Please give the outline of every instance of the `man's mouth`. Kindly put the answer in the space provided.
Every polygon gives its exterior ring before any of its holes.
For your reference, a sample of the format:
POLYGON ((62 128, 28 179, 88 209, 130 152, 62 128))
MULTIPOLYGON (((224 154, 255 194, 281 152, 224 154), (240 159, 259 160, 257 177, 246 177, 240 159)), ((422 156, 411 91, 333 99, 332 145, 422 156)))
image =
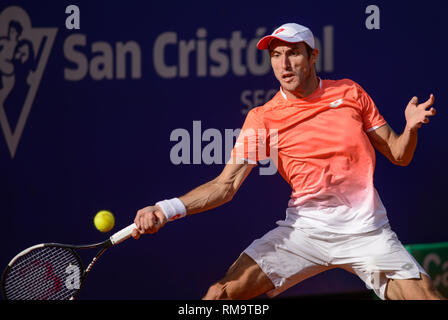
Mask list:
POLYGON ((285 82, 289 82, 292 81, 295 76, 295 74, 293 73, 285 73, 281 76, 282 78, 285 82))

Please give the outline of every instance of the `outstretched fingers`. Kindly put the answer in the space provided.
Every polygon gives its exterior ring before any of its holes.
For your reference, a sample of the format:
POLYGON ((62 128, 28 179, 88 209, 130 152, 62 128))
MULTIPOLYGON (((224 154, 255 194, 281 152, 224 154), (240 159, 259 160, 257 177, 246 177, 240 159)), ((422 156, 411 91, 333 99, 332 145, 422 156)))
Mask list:
POLYGON ((418 105, 418 97, 414 96, 414 98, 413 96, 409 102, 409 104, 412 104, 416 106, 418 105))
MULTIPOLYGON (((423 108, 425 110, 434 104, 435 98, 433 94, 430 94, 430 96, 427 101, 424 102, 418 105, 418 107, 423 108)), ((434 110, 434 115, 435 113, 435 108, 434 110)))
POLYGON ((431 108, 431 109, 427 111, 427 116, 434 116, 436 113, 436 109, 432 107, 431 108))

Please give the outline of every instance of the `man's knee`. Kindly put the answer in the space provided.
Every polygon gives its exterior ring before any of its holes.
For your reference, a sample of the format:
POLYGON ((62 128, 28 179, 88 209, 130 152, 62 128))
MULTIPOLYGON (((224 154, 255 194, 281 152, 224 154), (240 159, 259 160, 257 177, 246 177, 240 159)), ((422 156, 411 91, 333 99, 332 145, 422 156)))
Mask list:
POLYGON ((421 273, 421 279, 395 280, 389 279, 387 294, 387 299, 398 300, 420 300, 441 299, 445 299, 437 290, 429 277, 421 273))
MULTIPOLYGON (((437 290, 433 284, 431 278, 421 273, 421 277, 420 280, 416 281, 417 290, 415 290, 419 292, 417 295, 419 300, 420 299, 425 300, 431 299, 429 300, 443 298, 437 290)), ((406 292, 403 292, 403 295, 406 296, 406 292)))
POLYGON ((229 299, 226 288, 227 286, 223 284, 218 283, 214 283, 208 290, 206 294, 203 298, 203 300, 225 300, 229 299))
POLYGON ((271 281, 255 262, 250 257, 243 253, 229 269, 225 277, 220 281, 212 285, 203 299, 206 300, 229 299, 236 299, 240 300, 251 299, 268 291, 274 287, 271 281))
POLYGON ((243 279, 231 279, 225 278, 220 281, 212 285, 208 290, 206 294, 203 299, 206 300, 243 300, 250 299, 262 293, 263 289, 255 284, 253 286, 243 279))

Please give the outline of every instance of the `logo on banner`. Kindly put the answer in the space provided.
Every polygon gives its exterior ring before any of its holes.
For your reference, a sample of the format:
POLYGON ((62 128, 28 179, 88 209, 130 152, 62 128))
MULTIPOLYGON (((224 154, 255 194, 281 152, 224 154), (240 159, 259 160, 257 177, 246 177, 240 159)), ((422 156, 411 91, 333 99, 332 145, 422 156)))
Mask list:
POLYGON ((0 14, 0 125, 11 156, 13 159, 31 109, 56 36, 57 28, 37 28, 33 27, 27 12, 15 5, 4 9, 0 14))

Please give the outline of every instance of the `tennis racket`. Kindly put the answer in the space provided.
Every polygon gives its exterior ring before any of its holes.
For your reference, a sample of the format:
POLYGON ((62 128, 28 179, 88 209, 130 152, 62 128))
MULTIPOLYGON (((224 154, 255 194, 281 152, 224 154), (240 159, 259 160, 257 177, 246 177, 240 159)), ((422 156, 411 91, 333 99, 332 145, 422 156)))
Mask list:
POLYGON ((5 299, 10 300, 73 300, 80 290, 88 274, 101 255, 109 248, 129 238, 136 225, 132 224, 114 234, 108 239, 100 243, 85 245, 72 245, 53 243, 46 243, 35 245, 24 250, 14 257, 10 262, 4 271, 2 278, 2 292, 5 299), (76 251, 82 249, 92 249, 95 248, 101 248, 85 270, 79 255, 76 251))

